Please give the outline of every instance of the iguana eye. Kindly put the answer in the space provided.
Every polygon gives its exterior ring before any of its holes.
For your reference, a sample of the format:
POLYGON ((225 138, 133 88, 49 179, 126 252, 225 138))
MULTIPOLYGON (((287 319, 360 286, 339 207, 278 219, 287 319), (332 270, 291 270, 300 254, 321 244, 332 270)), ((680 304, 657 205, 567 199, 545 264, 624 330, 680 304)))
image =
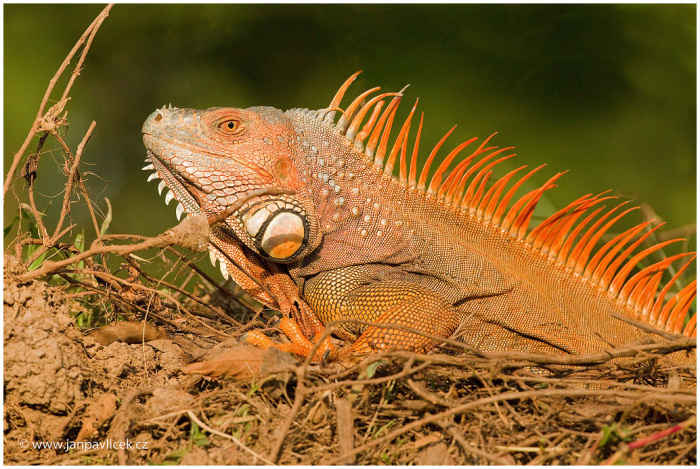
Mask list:
POLYGON ((220 129, 227 133, 233 133, 237 131, 240 125, 239 121, 233 120, 227 120, 218 125, 220 129))

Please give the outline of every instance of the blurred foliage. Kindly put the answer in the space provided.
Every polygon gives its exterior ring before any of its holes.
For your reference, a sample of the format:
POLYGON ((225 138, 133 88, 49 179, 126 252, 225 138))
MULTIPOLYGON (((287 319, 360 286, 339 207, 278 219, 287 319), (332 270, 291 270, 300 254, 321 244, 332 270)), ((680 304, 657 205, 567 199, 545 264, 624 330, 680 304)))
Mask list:
MULTIPOLYGON (((166 208, 141 169, 145 155, 140 133, 142 123, 153 110, 169 102, 178 107, 193 107, 270 105, 280 108, 326 106, 339 86, 353 71, 364 70, 350 94, 378 85, 394 91, 410 83, 404 105, 406 109, 420 95, 420 109, 426 112, 422 156, 455 122, 460 125, 450 141, 454 145, 475 135, 483 138, 498 130, 495 145, 516 145, 520 156, 512 165, 549 163, 538 182, 561 170, 571 170, 549 194, 550 206, 560 207, 583 194, 613 189, 637 195, 675 228, 696 222, 696 5, 139 5, 117 4, 98 33, 68 105, 68 143, 75 148, 93 119, 98 123, 83 158, 87 165, 83 170, 95 200, 106 212, 105 196, 111 200, 114 217, 109 231, 154 235, 175 224, 174 204, 166 208)), ((72 46, 101 9, 102 5, 4 5, 4 135, 5 171, 27 133, 49 81, 72 46)), ((37 185, 50 198, 60 194, 64 179, 51 177, 57 162, 50 153, 42 158, 37 185)), ((18 214, 11 192, 5 202, 4 227, 18 214)), ((74 222, 88 222, 76 213, 74 222)))

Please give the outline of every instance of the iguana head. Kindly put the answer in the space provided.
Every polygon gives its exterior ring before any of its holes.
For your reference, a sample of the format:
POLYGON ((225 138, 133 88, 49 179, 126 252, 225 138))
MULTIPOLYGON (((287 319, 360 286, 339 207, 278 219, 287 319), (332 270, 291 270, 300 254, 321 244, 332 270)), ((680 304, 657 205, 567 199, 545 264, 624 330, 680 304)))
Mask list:
POLYGON ((151 114, 141 129, 151 165, 144 168, 157 170, 149 179, 162 178, 160 190, 167 186, 166 203, 175 198, 178 203, 178 217, 184 212, 191 214, 203 212, 209 216, 226 211, 230 214, 225 223, 225 229, 233 232, 241 242, 265 258, 285 263, 301 258, 313 250, 320 242, 318 226, 310 199, 304 188, 303 169, 299 168, 300 161, 295 151, 295 133, 289 119, 278 109, 263 107, 245 109, 229 108, 213 108, 202 111, 164 107, 151 114))

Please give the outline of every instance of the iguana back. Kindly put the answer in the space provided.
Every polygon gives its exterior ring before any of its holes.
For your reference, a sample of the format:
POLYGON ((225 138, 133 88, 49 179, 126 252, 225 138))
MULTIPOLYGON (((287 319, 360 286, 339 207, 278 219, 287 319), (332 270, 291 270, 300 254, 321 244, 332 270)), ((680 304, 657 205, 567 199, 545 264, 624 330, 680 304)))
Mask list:
MULTIPOLYGON (((294 318, 284 325, 294 343, 286 349, 304 355, 311 351, 309 339, 322 333, 323 325, 337 320, 338 336, 352 342, 354 353, 396 348, 427 352, 435 343, 418 332, 445 337, 455 335, 480 349, 572 353, 585 353, 632 342, 648 335, 634 321, 675 334, 695 335, 695 316, 686 318, 696 293, 695 280, 672 296, 668 293, 695 257, 688 253, 664 259, 638 270, 640 261, 674 241, 666 241, 645 249, 639 248, 658 227, 648 221, 623 232, 597 248, 593 247, 615 222, 631 210, 622 204, 605 208, 614 198, 606 194, 583 196, 531 229, 530 223, 535 204, 562 174, 557 174, 539 188, 516 197, 517 190, 540 168, 527 172, 524 166, 490 183, 493 167, 514 155, 473 139, 450 151, 428 181, 431 164, 451 130, 433 149, 419 175, 416 163, 423 117, 409 152, 409 137, 415 106, 390 146, 389 139, 401 92, 373 95, 378 89, 367 90, 341 111, 340 102, 357 73, 345 83, 326 110, 293 109, 284 113, 272 108, 190 110, 160 109, 144 123, 144 138, 153 167, 188 213, 206 212, 209 216, 229 209, 231 216, 214 230, 211 252, 222 264, 222 269, 262 302, 294 318), (675 275, 662 283, 663 272, 677 259, 685 260, 675 275), (471 154, 447 171, 461 151, 474 148, 471 154), (399 325, 395 328, 377 327, 367 323, 399 325), (392 99, 382 113, 385 98, 392 99)), ((253 333, 248 340, 269 347, 269 339, 253 333)), ((682 361, 694 360, 694 355, 677 354, 682 361)))

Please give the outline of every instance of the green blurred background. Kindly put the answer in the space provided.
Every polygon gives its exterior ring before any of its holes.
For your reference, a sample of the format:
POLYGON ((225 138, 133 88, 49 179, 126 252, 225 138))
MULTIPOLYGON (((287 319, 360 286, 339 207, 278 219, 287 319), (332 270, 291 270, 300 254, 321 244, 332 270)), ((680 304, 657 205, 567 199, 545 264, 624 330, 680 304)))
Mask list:
MULTIPOLYGON (((560 207, 579 196, 612 188, 646 202, 674 228, 696 223, 696 5, 130 5, 116 5, 98 33, 68 103, 68 142, 74 150, 93 119, 98 123, 85 153, 83 170, 93 197, 104 210, 106 196, 113 206, 112 233, 157 234, 176 223, 174 204, 166 208, 142 168, 145 155, 140 132, 143 121, 155 109, 171 102, 176 107, 194 107, 271 105, 285 110, 292 107, 325 108, 341 83, 354 71, 365 70, 351 90, 352 95, 376 85, 394 91, 410 83, 403 106, 403 116, 418 95, 426 118, 422 143, 423 156, 453 124, 460 124, 449 142, 453 146, 475 135, 483 138, 498 130, 495 145, 516 147, 520 157, 498 174, 522 164, 548 164, 538 183, 560 170, 571 170, 548 195, 545 208, 560 207)), ((78 38, 104 6, 98 5, 4 5, 4 138, 5 170, 28 132, 49 81, 78 38)), ((50 197, 60 194, 64 181, 59 174, 60 154, 48 154, 40 160, 38 190, 50 197)), ((4 207, 5 225, 15 216, 17 205, 10 192, 4 207)), ((90 227, 85 213, 75 212, 73 222, 90 227)), ((68 79, 67 73, 58 84, 60 94, 68 79)))

